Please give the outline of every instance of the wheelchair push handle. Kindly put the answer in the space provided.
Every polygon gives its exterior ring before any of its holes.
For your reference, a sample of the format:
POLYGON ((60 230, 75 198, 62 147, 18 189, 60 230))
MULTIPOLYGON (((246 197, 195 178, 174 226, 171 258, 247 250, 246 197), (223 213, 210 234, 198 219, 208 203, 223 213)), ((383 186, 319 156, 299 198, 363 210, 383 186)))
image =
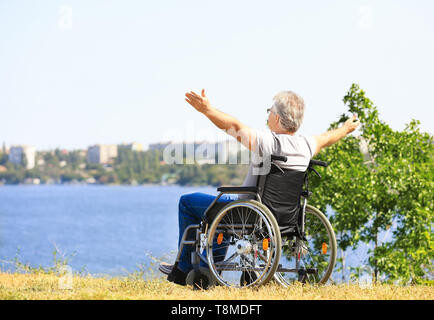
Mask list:
POLYGON ((310 160, 309 167, 311 167, 315 165, 321 166, 323 167, 327 167, 328 165, 328 163, 323 161, 317 160, 310 160))
POLYGON ((313 171, 320 179, 321 177, 321 175, 312 167, 315 165, 321 166, 323 167, 327 167, 328 165, 328 163, 323 161, 317 160, 310 160, 308 168, 308 170, 313 171))
POLYGON ((286 162, 287 161, 287 157, 285 156, 271 155, 271 161, 275 160, 280 161, 286 162))

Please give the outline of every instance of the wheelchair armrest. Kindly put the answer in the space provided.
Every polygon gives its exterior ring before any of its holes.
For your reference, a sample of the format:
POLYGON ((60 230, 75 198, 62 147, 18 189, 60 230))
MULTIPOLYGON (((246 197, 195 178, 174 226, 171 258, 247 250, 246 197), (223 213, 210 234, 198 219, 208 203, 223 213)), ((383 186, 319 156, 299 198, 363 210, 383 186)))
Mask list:
POLYGON ((258 193, 258 188, 255 186, 243 186, 245 187, 239 186, 235 186, 237 187, 219 187, 218 186, 217 191, 224 193, 258 193))

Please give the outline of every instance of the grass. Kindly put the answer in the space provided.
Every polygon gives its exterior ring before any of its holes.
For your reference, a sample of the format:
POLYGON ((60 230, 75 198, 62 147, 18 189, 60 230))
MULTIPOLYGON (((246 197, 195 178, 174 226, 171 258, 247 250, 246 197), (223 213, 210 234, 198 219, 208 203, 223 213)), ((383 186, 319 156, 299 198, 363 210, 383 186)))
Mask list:
POLYGON ((54 273, 36 272, 24 274, 20 273, 9 273, 1 272, 0 277, 0 300, 12 299, 17 300, 55 300, 59 299, 88 300, 117 299, 174 300, 270 300, 397 300, 434 300, 434 286, 401 286, 382 284, 371 286, 361 286, 357 284, 328 285, 319 287, 297 284, 289 288, 284 288, 276 284, 269 284, 256 289, 232 289, 221 287, 216 287, 210 290, 194 290, 190 287, 182 287, 166 281, 162 278, 144 280, 139 277, 133 276, 121 278, 110 278, 94 277, 87 275, 74 275, 65 283, 65 278, 54 273))
POLYGON ((434 287, 430 281, 428 285, 399 286, 390 284, 362 285, 356 283, 336 284, 317 287, 298 283, 288 288, 273 283, 257 288, 234 289, 218 286, 208 290, 195 290, 191 287, 184 287, 166 281, 164 277, 156 278, 155 272, 150 269, 147 273, 143 266, 137 271, 130 273, 124 277, 103 277, 91 276, 83 270, 77 273, 72 273, 72 269, 68 267, 68 261, 71 257, 60 253, 56 247, 53 253, 53 266, 48 268, 44 267, 33 267, 20 261, 17 255, 11 264, 14 265, 14 271, 8 271, 0 269, 0 300, 163 300, 434 300, 434 287), (150 279, 145 275, 151 275, 150 279))

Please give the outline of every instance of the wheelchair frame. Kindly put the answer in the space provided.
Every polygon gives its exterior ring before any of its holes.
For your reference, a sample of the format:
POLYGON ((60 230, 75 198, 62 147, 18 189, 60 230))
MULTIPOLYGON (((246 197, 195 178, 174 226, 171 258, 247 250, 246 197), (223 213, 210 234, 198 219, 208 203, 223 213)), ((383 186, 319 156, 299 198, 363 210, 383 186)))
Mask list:
MULTIPOLYGON (((261 186, 260 178, 258 178, 258 182, 256 187, 218 187, 217 190, 219 193, 205 211, 201 223, 188 226, 184 231, 175 261, 175 266, 179 263, 182 251, 185 245, 195 246, 195 249, 192 253, 191 259, 193 267, 193 271, 199 274, 205 272, 200 266, 201 261, 208 265, 207 259, 201 253, 206 248, 208 228, 211 222, 207 220, 207 215, 223 194, 252 194, 259 203, 263 205, 260 193, 262 191, 264 178, 261 186), (189 233, 194 230, 195 232, 195 240, 187 240, 189 233)), ((288 232, 294 232, 295 236, 300 239, 306 241, 305 234, 305 218, 308 199, 311 194, 308 185, 308 174, 312 171, 320 177, 319 173, 313 168, 313 165, 319 165, 325 167, 329 164, 316 160, 311 160, 304 176, 303 186, 300 199, 303 196, 303 202, 300 209, 297 223, 289 229, 282 230, 280 226, 278 231, 282 234, 282 231, 288 232)), ((292 269, 284 269, 280 267, 274 272, 300 272, 300 270, 292 269)), ((271 160, 286 161, 286 157, 271 155, 271 160)), ((305 273, 315 273, 315 270, 306 269, 300 274, 301 278, 305 278, 305 273)), ((332 233, 331 239, 336 247, 336 241, 333 229, 331 229, 332 233)), ((285 285, 275 273, 273 276, 280 284, 285 285)), ((335 255, 332 262, 334 267, 336 257, 335 255)), ((272 162, 276 167, 283 171, 279 166, 272 162)), ((210 273, 206 276, 213 277, 210 273)), ((226 205, 230 203, 229 201, 226 205)))

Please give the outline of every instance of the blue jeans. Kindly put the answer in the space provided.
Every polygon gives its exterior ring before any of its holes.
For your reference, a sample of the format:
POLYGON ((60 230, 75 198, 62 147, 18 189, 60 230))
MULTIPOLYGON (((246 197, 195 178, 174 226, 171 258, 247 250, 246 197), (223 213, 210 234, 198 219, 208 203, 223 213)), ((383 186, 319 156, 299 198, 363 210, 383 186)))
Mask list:
MULTIPOLYGON (((179 248, 185 229, 190 225, 195 224, 199 224, 202 220, 205 211, 214 200, 217 197, 215 196, 197 192, 195 193, 188 194, 181 196, 179 203, 179 212, 178 216, 179 220, 179 235, 178 246, 179 248)), ((178 267, 181 271, 186 273, 193 269, 191 262, 191 253, 195 250, 194 246, 188 245, 184 245, 178 265, 178 267)), ((238 195, 234 194, 224 194, 219 198, 217 202, 230 202, 238 199, 238 195)))

